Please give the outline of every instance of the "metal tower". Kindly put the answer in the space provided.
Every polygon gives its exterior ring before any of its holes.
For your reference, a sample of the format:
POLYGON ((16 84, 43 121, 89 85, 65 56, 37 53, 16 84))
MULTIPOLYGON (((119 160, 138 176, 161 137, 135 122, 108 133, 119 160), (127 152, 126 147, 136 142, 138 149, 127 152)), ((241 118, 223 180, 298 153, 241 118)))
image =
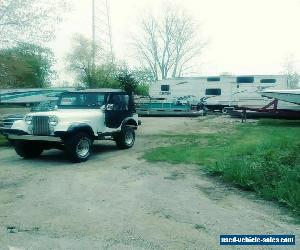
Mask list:
MULTIPOLYGON (((112 39, 112 33, 110 17, 110 10, 109 1, 107 0, 92 0, 92 38, 94 45, 98 41, 101 45, 101 46, 105 52, 106 51, 108 55, 108 58, 112 63, 114 60, 113 46, 112 39)), ((95 54, 95 50, 93 48, 93 54, 95 54)))

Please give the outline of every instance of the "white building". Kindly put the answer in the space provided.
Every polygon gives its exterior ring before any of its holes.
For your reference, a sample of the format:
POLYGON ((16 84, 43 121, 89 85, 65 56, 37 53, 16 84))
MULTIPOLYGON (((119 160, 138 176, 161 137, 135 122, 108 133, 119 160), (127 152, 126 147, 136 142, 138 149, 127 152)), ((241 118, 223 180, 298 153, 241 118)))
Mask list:
POLYGON ((270 99, 261 97, 258 91, 268 88, 269 89, 285 89, 289 87, 287 75, 261 75, 233 76, 221 75, 223 76, 203 77, 187 77, 168 79, 155 82, 150 87, 149 93, 151 98, 165 98, 169 100, 175 100, 179 98, 184 98, 197 101, 204 97, 206 100, 207 105, 214 109, 221 109, 228 106, 236 106, 261 107, 267 104, 271 101, 270 99))

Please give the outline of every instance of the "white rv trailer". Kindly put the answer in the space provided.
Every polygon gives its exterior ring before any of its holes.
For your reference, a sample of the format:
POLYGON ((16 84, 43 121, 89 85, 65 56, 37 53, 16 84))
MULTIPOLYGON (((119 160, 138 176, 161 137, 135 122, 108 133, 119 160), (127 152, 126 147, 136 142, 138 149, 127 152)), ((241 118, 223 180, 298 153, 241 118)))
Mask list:
POLYGON ((151 98, 165 98, 169 100, 174 100, 182 98, 186 98, 191 100, 198 101, 204 97, 207 105, 210 109, 217 109, 221 110, 225 107, 261 107, 269 103, 270 99, 266 97, 262 97, 258 92, 267 89, 284 89, 288 88, 288 77, 285 75, 251 75, 243 76, 221 75, 222 76, 200 77, 183 77, 163 80, 153 83, 150 87, 149 93, 151 98))

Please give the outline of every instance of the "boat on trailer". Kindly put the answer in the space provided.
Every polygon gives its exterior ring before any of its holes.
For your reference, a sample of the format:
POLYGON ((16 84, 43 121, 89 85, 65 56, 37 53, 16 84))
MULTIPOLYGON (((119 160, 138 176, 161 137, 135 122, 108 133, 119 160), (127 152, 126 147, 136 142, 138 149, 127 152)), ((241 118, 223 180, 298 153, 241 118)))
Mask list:
POLYGON ((300 89, 287 89, 283 90, 269 90, 261 91, 260 93, 263 97, 267 97, 277 99, 283 101, 300 105, 300 89))
POLYGON ((274 100, 267 105, 261 108, 249 108, 245 107, 239 108, 230 112, 231 117, 238 117, 243 119, 250 118, 266 118, 289 119, 300 119, 300 109, 282 109, 278 108, 278 101, 280 101, 300 105, 300 89, 287 89, 283 90, 266 90, 258 92, 264 97, 272 98, 274 100))

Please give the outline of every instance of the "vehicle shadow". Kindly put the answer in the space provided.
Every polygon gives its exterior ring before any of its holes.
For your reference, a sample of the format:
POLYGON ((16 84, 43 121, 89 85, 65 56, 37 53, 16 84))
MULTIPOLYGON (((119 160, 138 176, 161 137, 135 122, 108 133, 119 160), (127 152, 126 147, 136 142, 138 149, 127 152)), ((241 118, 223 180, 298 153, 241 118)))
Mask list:
POLYGON ((93 154, 102 153, 117 151, 118 151, 118 149, 116 145, 114 144, 94 144, 93 147, 93 154))
POLYGON ((38 165, 41 166, 45 164, 50 164, 54 167, 57 166, 64 165, 72 162, 69 161, 67 154, 66 155, 64 151, 54 149, 52 150, 47 150, 42 153, 39 157, 28 161, 32 161, 37 163, 41 163, 38 165), (55 163, 53 164, 50 163, 55 163))
MULTIPOLYGON (((35 159, 29 160, 27 161, 31 161, 38 162, 41 164, 46 163, 54 163, 56 164, 52 166, 63 165, 68 164, 73 165, 74 163, 70 161, 69 157, 68 156, 64 151, 60 150, 52 149, 54 150, 47 150, 43 152, 41 156, 35 159)), ((118 151, 118 149, 115 144, 98 144, 98 143, 93 145, 92 153, 89 160, 93 160, 93 159, 95 155, 104 154, 116 151, 118 151)))

